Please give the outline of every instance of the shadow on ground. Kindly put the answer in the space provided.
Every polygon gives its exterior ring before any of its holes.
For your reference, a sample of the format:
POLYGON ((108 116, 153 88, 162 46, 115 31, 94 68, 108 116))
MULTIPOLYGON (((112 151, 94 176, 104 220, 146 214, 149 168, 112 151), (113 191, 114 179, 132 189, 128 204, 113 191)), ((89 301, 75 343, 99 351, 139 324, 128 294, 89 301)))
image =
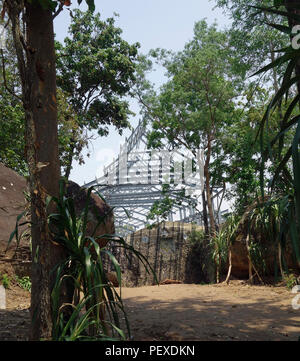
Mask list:
POLYGON ((25 309, 21 310, 0 310, 0 341, 24 341, 28 340, 28 335, 30 324, 30 316, 29 309, 25 309))
POLYGON ((261 341, 288 341, 297 340, 300 335, 300 311, 293 310, 288 299, 283 301, 282 297, 266 299, 268 296, 267 292, 263 297, 254 294, 251 298, 246 295, 240 294, 228 300, 228 290, 223 298, 220 292, 215 292, 211 287, 211 292, 203 294, 200 287, 198 298, 196 293, 176 295, 174 287, 178 287, 178 292, 182 292, 180 287, 174 285, 172 290, 166 286, 164 290, 159 291, 166 295, 159 300, 155 299, 148 300, 143 295, 131 297, 125 294, 124 299, 134 340, 157 340, 214 341, 218 340, 261 341))
MULTIPOLYGON (((192 285, 181 284, 177 285, 150 286, 135 288, 123 288, 122 296, 130 323, 133 340, 140 341, 258 341, 296 341, 300 335, 300 310, 292 310, 291 301, 295 295, 283 288, 253 286, 249 287, 236 286, 192 285)), ((30 302, 29 293, 23 293, 10 290, 9 295, 9 305, 7 310, 0 310, 0 341, 28 340, 28 336, 30 324, 30 316, 28 307, 30 302)))

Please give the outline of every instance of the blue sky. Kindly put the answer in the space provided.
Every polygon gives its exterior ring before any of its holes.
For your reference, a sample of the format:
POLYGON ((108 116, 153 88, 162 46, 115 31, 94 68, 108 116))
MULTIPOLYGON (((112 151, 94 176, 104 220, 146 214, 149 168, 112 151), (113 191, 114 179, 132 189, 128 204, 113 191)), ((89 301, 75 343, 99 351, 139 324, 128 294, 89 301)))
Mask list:
MULTIPOLYGON (((123 30, 123 38, 130 43, 139 42, 141 46, 140 51, 145 54, 151 49, 159 47, 175 51, 181 50, 186 42, 190 40, 193 36, 193 28, 195 22, 205 18, 210 25, 216 20, 220 28, 230 24, 229 20, 220 9, 213 10, 215 4, 214 0, 139 0, 95 0, 96 4, 96 11, 100 13, 103 18, 111 17, 115 13, 119 14, 116 24, 123 30)), ((90 158, 85 157, 86 163, 80 166, 74 162, 70 178, 81 185, 85 182, 87 183, 102 174, 103 165, 107 165, 112 161, 112 157, 118 154, 120 146, 124 141, 125 137, 129 135, 129 131, 124 132, 122 137, 111 128, 109 136, 105 138, 100 138, 92 142, 90 146, 90 158)), ((55 19, 55 31, 57 39, 61 42, 67 35, 67 30, 70 23, 70 17, 69 12, 65 10, 55 19)), ((163 80, 163 74, 158 72, 150 78, 157 84, 161 84, 163 80)), ((138 116, 131 118, 132 126, 136 125, 138 121, 138 116)), ((78 8, 85 10, 86 6, 82 5, 78 8)), ((73 0, 74 8, 78 0, 73 0)), ((136 107, 133 103, 133 110, 137 111, 136 107)))

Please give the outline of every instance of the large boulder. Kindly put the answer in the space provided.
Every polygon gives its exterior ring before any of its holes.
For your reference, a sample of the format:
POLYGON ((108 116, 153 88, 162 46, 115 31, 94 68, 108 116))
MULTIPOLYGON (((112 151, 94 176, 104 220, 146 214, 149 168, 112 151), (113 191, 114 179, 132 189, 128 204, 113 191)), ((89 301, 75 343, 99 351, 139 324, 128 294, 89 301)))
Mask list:
POLYGON ((0 250, 1 254, 6 248, 10 235, 15 228, 17 215, 18 216, 24 211, 26 203, 25 198, 25 192, 27 189, 26 183, 26 179, 15 172, 11 169, 7 168, 4 164, 0 163, 0 250))
MULTIPOLYGON (((238 226, 236 238, 232 246, 232 275, 239 278, 249 278, 249 267, 248 252, 246 243, 246 239, 250 229, 251 240, 256 247, 257 252, 256 269, 260 274, 262 276, 273 276, 276 272, 275 265, 277 265, 277 272, 280 273, 279 264, 278 245, 272 241, 265 232, 256 226, 255 218, 258 213, 259 206, 264 204, 270 200, 270 196, 265 196, 264 198, 260 198, 259 201, 255 201, 248 206, 241 219, 238 226), (252 218, 252 222, 248 221, 252 218)), ((283 263, 285 263, 288 269, 296 273, 300 273, 300 269, 295 258, 290 238, 286 243, 284 252, 282 252, 282 256, 284 259, 283 263)))
POLYGON ((243 237, 238 237, 234 242, 232 246, 232 271, 231 273, 234 277, 239 278, 248 278, 249 274, 249 267, 248 254, 245 239, 241 238, 243 237))
MULTIPOLYGON (((235 277, 240 278, 249 278, 249 266, 248 253, 246 243, 246 236, 242 234, 239 234, 232 246, 232 270, 231 274, 235 277)), ((275 264, 277 264, 277 269, 278 275, 280 275, 278 251, 278 248, 273 245, 272 243, 267 240, 263 239, 257 239, 256 241, 258 242, 261 248, 264 265, 264 271, 257 266, 256 265, 257 270, 261 276, 275 276, 275 264)), ((297 264, 291 245, 288 241, 284 253, 284 261, 286 264, 288 269, 299 275, 300 269, 297 264)))
MULTIPOLYGON (((27 192, 27 184, 26 179, 4 165, 0 162, 0 256, 7 247, 8 240, 16 225, 16 218, 24 211, 26 207, 25 192, 27 192)), ((112 234, 115 232, 113 212, 107 203, 100 197, 96 194, 92 192, 89 207, 89 221, 87 227, 87 234, 91 235, 98 222, 99 217, 103 217, 103 223, 100 224, 94 236, 100 236, 106 234, 112 234)), ((87 190, 81 187, 74 182, 70 181, 67 183, 66 195, 73 198, 75 209, 77 216, 84 210, 87 199, 87 190)), ((28 239, 22 239, 21 243, 21 247, 29 248, 29 244, 28 239)), ((105 246, 108 240, 104 238, 98 241, 101 247, 105 246)), ((10 247, 13 251, 16 245, 12 243, 10 247)))
MULTIPOLYGON (((98 225, 94 237, 101 236, 107 234, 115 234, 114 219, 112 209, 106 202, 95 193, 91 193, 89 205, 88 221, 87 226, 87 234, 92 235, 94 231, 96 226, 98 225), (99 222, 99 217, 100 219, 100 225, 99 222)), ((79 216, 85 208, 87 203, 87 190, 81 187, 73 181, 70 181, 67 183, 66 196, 70 197, 73 199, 76 215, 79 216)), ((100 247, 104 247, 107 243, 108 239, 104 237, 98 240, 100 247)))

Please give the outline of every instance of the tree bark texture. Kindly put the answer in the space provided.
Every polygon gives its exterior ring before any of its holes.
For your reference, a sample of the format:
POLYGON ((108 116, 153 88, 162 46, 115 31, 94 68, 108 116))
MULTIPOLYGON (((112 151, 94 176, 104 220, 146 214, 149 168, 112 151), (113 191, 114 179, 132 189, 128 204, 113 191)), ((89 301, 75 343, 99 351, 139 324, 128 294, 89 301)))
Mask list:
POLYGON ((31 200, 32 264, 31 316, 32 320, 30 340, 50 339, 52 330, 51 301, 51 291, 53 284, 53 276, 52 269, 63 257, 63 250, 52 243, 47 224, 46 196, 58 196, 59 186, 60 168, 58 154, 57 121, 55 56, 53 23, 52 12, 44 9, 38 4, 33 5, 19 0, 7 0, 6 6, 12 26, 13 37, 18 60, 18 64, 22 87, 22 96, 25 115, 25 150, 29 171, 29 185, 31 200), (23 23, 21 28, 21 19, 23 15, 23 23))
POLYGON ((206 196, 208 212, 209 216, 210 225, 210 236, 214 236, 216 232, 215 220, 214 216, 214 212, 211 193, 210 186, 210 176, 209 167, 211 155, 211 140, 210 135, 208 135, 207 150, 206 160, 205 163, 204 167, 205 185, 206 196))
POLYGON ((47 225, 47 211, 45 205, 47 195, 58 195, 59 180, 60 174, 58 151, 57 126, 56 81, 54 37, 52 14, 51 10, 43 10, 40 6, 28 4, 26 8, 26 18, 28 55, 27 60, 28 67, 31 71, 28 82, 31 86, 28 96, 29 100, 26 121, 26 144, 31 177, 30 190, 32 201, 31 206, 32 224, 32 250, 33 256, 32 279, 31 308, 32 322, 31 339, 51 338, 52 325, 51 312, 51 306, 52 270, 59 260, 59 251, 55 245, 51 242, 47 225))

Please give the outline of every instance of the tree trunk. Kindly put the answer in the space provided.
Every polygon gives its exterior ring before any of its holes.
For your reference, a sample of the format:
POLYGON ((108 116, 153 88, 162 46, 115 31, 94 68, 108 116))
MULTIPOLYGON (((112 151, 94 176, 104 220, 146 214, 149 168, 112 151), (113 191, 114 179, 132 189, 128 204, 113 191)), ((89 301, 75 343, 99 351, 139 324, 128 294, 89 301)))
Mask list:
POLYGON ((216 264, 216 283, 219 284, 220 282, 220 256, 218 261, 218 259, 217 257, 216 264))
POLYGON ((67 162, 68 162, 65 172, 64 177, 68 180, 72 169, 72 165, 73 159, 74 154, 75 144, 73 139, 71 139, 71 146, 69 151, 68 158, 67 162))
POLYGON ((20 17, 24 11, 23 2, 12 0, 7 0, 6 5, 12 25, 13 38, 18 60, 18 65, 22 87, 22 97, 25 114, 25 150, 29 171, 29 186, 31 199, 32 241, 32 280, 31 303, 31 315, 32 321, 30 338, 33 340, 50 339, 52 331, 51 301, 50 297, 54 276, 51 272, 54 266, 64 257, 63 250, 51 242, 47 223, 46 196, 58 196, 60 171, 58 152, 56 91, 56 78, 53 21, 51 11, 42 9, 38 4, 33 5, 26 2, 25 15, 26 35, 21 32, 20 17))
MULTIPOLYGON (((158 218, 157 220, 157 231, 156 236, 155 253, 154 265, 153 268, 156 275, 157 273, 158 266, 159 264, 159 260, 158 260, 160 252, 160 236, 161 238, 160 231, 160 224, 158 218)), ((156 283, 155 277, 153 275, 153 279, 152 284, 155 285, 156 283)), ((161 280, 159 275, 159 277, 158 276, 160 282, 161 280)), ((179 224, 180 226, 180 223, 179 224)))
POLYGON ((211 138, 209 134, 208 138, 207 149, 207 153, 204 167, 205 185, 206 196, 207 202, 207 206, 209 215, 210 225, 210 236, 214 236, 216 232, 216 228, 215 224, 214 213, 211 194, 210 187, 210 176, 209 167, 211 155, 211 138))
POLYGON ((249 275, 249 280, 250 284, 253 284, 253 280, 252 265, 253 267, 250 253, 250 247, 249 242, 250 236, 249 238, 249 234, 248 232, 246 239, 246 244, 248 259, 249 275))
POLYGON ((229 266, 228 271, 225 281, 228 285, 229 284, 232 268, 232 249, 231 251, 232 246, 230 243, 228 252, 229 266))
POLYGON ((27 55, 28 76, 27 83, 31 85, 26 97, 26 148, 30 175, 31 211, 32 221, 32 251, 33 257, 32 276, 31 309, 32 322, 31 335, 31 340, 50 339, 52 330, 51 307, 51 291, 53 284, 53 277, 52 270, 62 257, 62 250, 51 242, 47 222, 47 213, 45 202, 47 195, 57 196, 59 191, 59 184, 60 170, 58 152, 57 121, 56 86, 55 52, 54 47, 54 36, 52 14, 51 10, 45 10, 39 5, 26 4, 27 33, 26 37, 28 50, 27 55))
POLYGON ((208 238, 209 234, 208 219, 207 212, 207 205, 205 195, 205 190, 203 190, 202 195, 202 200, 203 208, 202 206, 203 212, 203 220, 205 232, 205 233, 208 238))
POLYGON ((282 279, 283 279, 285 274, 284 273, 282 262, 282 250, 280 242, 278 242, 278 256, 279 266, 281 274, 282 279))
MULTIPOLYGON (((206 196, 205 209, 206 223, 207 221, 206 205, 207 205, 209 218, 209 228, 207 224, 207 228, 206 239, 207 245, 209 249, 209 253, 207 256, 206 264, 207 270, 207 276, 210 283, 215 282, 215 266, 214 261, 211 256, 211 248, 212 244, 211 237, 215 235, 215 224, 212 204, 210 188, 210 177, 209 168, 211 153, 211 139, 208 135, 208 139, 207 152, 204 167, 205 189, 206 196)), ((203 198, 205 201, 205 193, 203 198)))

